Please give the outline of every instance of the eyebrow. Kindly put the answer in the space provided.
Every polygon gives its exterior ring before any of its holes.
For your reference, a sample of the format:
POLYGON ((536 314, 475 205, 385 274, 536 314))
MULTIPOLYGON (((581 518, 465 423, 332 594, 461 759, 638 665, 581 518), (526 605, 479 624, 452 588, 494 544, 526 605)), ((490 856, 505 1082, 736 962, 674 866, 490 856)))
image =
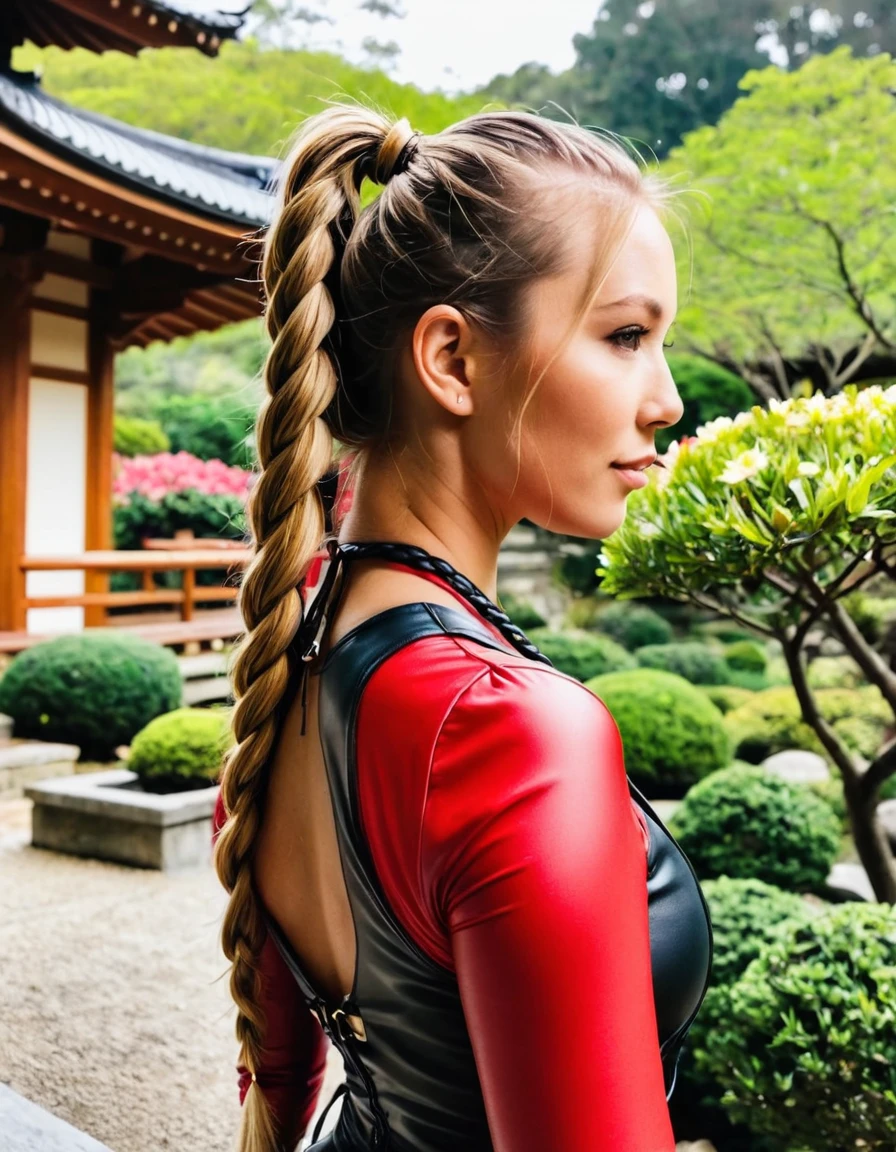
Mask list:
POLYGON ((653 298, 645 295, 637 294, 632 294, 596 308, 595 311, 601 311, 624 305, 641 305, 646 309, 653 319, 658 320, 663 316, 663 309, 661 304, 653 298))

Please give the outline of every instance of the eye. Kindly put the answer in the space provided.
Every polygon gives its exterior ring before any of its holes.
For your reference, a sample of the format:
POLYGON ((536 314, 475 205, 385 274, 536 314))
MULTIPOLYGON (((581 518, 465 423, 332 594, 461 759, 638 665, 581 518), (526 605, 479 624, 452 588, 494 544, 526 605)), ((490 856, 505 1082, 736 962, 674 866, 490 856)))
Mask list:
POLYGON ((641 339, 647 335, 650 330, 639 326, 634 326, 613 334, 609 339, 613 343, 618 347, 624 348, 630 351, 639 351, 641 339), (630 348, 628 341, 636 341, 635 346, 630 348))

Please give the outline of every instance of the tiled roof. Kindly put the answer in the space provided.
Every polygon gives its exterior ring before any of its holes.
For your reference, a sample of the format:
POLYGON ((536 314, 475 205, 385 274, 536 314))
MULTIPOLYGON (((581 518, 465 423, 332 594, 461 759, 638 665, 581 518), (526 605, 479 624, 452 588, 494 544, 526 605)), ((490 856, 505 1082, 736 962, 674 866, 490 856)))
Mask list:
POLYGON ((0 123, 79 166, 101 174, 116 183, 215 218, 259 227, 268 224, 272 203, 268 188, 277 163, 271 159, 201 146, 155 132, 136 128, 97 113, 76 109, 44 93, 32 77, 0 72, 0 123))

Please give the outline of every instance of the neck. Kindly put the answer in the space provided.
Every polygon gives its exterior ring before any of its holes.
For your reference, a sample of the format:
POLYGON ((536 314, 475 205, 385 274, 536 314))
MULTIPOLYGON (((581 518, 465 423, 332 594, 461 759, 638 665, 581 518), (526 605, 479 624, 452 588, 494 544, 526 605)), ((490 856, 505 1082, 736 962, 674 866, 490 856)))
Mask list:
POLYGON ((435 467, 424 469, 405 453, 394 459, 367 455, 360 466, 354 490, 351 509, 339 526, 338 541, 391 541, 415 545, 448 562, 494 601, 497 596, 497 564, 500 545, 508 529, 498 532, 491 511, 482 504, 482 492, 471 492, 472 484, 446 482, 435 467))

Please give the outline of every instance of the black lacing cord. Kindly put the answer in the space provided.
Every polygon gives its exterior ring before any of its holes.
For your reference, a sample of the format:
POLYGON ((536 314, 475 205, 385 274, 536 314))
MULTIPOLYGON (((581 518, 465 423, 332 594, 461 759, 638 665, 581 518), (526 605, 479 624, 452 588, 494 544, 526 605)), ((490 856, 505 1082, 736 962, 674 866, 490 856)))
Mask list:
POLYGON ((507 614, 471 581, 444 559, 434 556, 421 547, 399 542, 376 541, 335 543, 334 551, 346 559, 351 557, 391 559, 440 577, 469 602, 486 621, 498 628, 512 646, 528 658, 553 666, 549 658, 540 651, 510 619, 507 614))

